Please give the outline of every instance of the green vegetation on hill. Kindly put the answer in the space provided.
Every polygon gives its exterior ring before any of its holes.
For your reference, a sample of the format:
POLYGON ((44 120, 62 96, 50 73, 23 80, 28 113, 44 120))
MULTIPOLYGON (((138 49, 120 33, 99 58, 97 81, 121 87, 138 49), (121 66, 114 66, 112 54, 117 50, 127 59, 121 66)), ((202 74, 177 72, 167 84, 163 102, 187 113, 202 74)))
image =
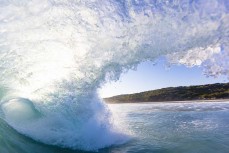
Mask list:
POLYGON ((108 98, 104 98, 105 101, 109 103, 118 103, 139 102, 150 102, 171 101, 175 101, 196 100, 205 100, 224 99, 228 99, 229 97, 229 83, 217 83, 215 84, 202 85, 194 86, 187 86, 163 88, 161 89, 143 92, 139 93, 123 95, 120 95, 108 98))

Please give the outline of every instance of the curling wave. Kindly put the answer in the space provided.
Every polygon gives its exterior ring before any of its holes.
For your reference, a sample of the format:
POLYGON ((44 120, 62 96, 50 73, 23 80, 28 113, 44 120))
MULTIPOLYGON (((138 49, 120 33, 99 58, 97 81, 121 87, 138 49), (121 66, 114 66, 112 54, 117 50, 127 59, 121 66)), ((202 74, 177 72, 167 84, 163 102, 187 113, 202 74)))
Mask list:
POLYGON ((0 77, 1 117, 19 132, 44 143, 77 149, 94 150, 108 146, 123 143, 128 139, 118 127, 114 125, 109 111, 97 94, 97 89, 108 80, 117 80, 122 73, 144 61, 153 61, 161 56, 166 56, 171 63, 178 63, 190 66, 198 65, 203 66, 206 75, 215 76, 223 74, 229 76, 229 5, 227 0, 208 0, 204 1, 194 0, 185 0, 181 1, 171 0, 167 1, 155 0, 125 0, 121 1, 115 0, 41 0, 0 0, 0 77))

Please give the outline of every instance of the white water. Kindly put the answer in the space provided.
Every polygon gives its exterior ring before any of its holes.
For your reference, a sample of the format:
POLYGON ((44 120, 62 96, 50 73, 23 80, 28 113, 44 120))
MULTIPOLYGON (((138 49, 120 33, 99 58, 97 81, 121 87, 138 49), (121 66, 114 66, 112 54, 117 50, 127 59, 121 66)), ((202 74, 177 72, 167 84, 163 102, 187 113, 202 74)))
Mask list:
POLYGON ((223 74, 229 76, 229 14, 229 5, 227 0, 221 0, 191 1, 185 0, 181 2, 175 0, 167 1, 107 0, 88 0, 83 1, 77 0, 0 0, 0 89, 5 91, 1 101, 2 105, 1 116, 18 131, 39 141, 49 144, 59 145, 63 147, 70 147, 75 149, 94 150, 104 147, 125 142, 127 138, 112 122, 112 118, 109 111, 97 95, 97 89, 108 80, 117 80, 121 73, 135 67, 138 63, 149 60, 153 61, 160 56, 167 56, 170 62, 184 64, 188 66, 201 65, 207 75, 215 76, 223 74), (29 112, 18 117, 11 115, 11 111, 22 112, 29 112), (26 117, 32 115, 37 117, 26 117))

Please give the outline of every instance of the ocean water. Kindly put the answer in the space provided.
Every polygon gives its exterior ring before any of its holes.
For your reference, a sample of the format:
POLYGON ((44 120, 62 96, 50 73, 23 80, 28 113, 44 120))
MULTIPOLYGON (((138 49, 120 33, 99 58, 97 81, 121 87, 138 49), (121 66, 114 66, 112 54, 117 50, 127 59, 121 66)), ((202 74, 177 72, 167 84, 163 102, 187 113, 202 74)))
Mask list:
POLYGON ((164 57, 169 64, 182 64, 188 67, 197 66, 201 67, 205 75, 215 77, 221 75, 229 76, 229 4, 227 0, 99 0, 0 0, 0 85, 1 153, 17 153, 76 152, 74 150, 109 152, 134 152, 171 151, 175 148, 191 150, 198 148, 202 151, 212 147, 223 152, 227 149, 226 117, 228 111, 221 109, 197 110, 177 110, 175 105, 168 110, 164 110, 165 106, 148 110, 149 105, 123 105, 119 108, 115 105, 111 107, 112 112, 99 96, 97 91, 107 82, 119 80, 120 75, 131 69, 135 69, 138 64, 147 61, 156 62, 160 57, 164 57), (114 107, 116 107, 124 112, 112 113, 114 107), (124 114, 124 116, 116 118, 114 114, 124 114), (202 136, 199 140, 195 137, 202 136), (145 108, 148 112, 145 115, 145 108))
MULTIPOLYGON (((121 128, 129 134, 130 138, 126 143, 120 145, 116 145, 94 151, 98 153, 228 153, 229 149, 229 102, 209 102, 205 103, 163 103, 123 104, 110 104, 109 107, 113 114, 114 119, 121 128)), ((0 152, 3 153, 86 153, 88 152, 77 150, 65 149, 55 146, 47 145, 33 140, 17 132, 1 119, 0 122, 0 152)))

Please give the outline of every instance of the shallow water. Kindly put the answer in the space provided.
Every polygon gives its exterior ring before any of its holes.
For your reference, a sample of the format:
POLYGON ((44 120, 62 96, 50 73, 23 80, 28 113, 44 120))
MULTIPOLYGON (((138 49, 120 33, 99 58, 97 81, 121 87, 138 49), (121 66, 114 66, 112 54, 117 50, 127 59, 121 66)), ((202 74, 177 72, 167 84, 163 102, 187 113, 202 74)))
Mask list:
POLYGON ((229 151, 229 117, 228 119, 229 111, 229 103, 175 103, 173 104, 132 104, 112 105, 111 107, 113 111, 124 119, 128 127, 135 135, 135 139, 124 147, 125 152, 136 152, 175 153, 181 152, 190 153, 225 153, 229 151))
MULTIPOLYGON (((164 104, 160 103, 154 104, 110 104, 109 106, 112 112, 113 112, 114 120, 124 132, 126 130, 132 137, 130 141, 122 145, 109 147, 98 151, 100 153, 126 153, 124 152, 133 153, 227 153, 229 150, 229 102, 212 102, 210 103, 170 103, 164 104)), ((75 153, 83 153, 83 151, 71 150, 43 144, 35 141, 20 134, 10 127, 2 120, 0 120, 0 152, 3 153, 75 153)))

